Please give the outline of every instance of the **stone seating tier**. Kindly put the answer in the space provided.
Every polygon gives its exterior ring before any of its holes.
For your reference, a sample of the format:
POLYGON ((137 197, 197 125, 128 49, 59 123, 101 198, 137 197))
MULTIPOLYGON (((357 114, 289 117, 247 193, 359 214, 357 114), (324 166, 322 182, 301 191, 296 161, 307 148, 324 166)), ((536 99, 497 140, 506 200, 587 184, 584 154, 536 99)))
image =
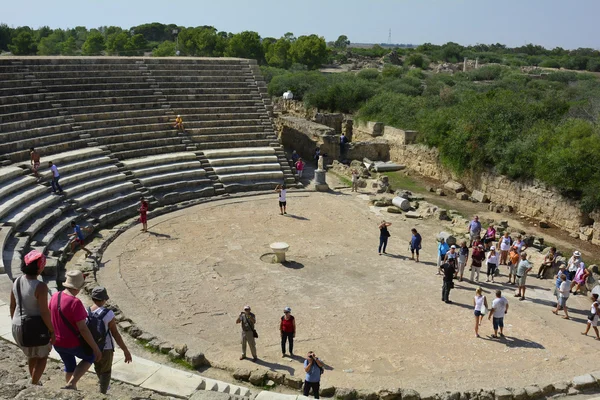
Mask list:
POLYGON ((93 77, 102 78, 134 76, 138 77, 171 76, 251 76, 248 71, 239 68, 229 69, 220 69, 212 67, 211 68, 199 69, 190 66, 186 69, 179 68, 173 69, 164 68, 160 66, 147 70, 134 65, 123 65, 118 69, 103 69, 93 65, 86 69, 79 68, 49 70, 45 67, 35 69, 29 68, 29 71, 14 71, 8 72, 0 65, 0 79, 5 80, 22 81, 26 81, 30 82, 36 80, 74 78, 89 78, 93 73, 93 77))

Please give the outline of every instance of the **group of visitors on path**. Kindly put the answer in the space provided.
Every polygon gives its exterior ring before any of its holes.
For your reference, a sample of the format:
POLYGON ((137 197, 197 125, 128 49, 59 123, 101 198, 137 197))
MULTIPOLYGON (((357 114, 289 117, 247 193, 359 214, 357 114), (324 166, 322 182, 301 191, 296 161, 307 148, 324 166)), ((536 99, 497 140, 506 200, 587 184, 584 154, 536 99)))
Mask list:
POLYGON ((46 264, 46 257, 37 250, 33 250, 25 255, 22 269, 23 275, 14 281, 10 297, 10 310, 13 338, 28 359, 29 371, 32 385, 42 385, 41 380, 52 345, 64 363, 66 385, 61 388, 76 390, 78 382, 93 364, 99 380, 100 393, 106 393, 110 383, 115 341, 123 351, 126 363, 132 362, 132 357, 117 328, 114 312, 104 306, 109 298, 106 288, 100 287, 93 288, 91 296, 94 304, 86 309, 77 296, 85 284, 85 277, 80 270, 68 271, 62 290, 53 294, 48 303, 48 286, 38 279, 46 264))

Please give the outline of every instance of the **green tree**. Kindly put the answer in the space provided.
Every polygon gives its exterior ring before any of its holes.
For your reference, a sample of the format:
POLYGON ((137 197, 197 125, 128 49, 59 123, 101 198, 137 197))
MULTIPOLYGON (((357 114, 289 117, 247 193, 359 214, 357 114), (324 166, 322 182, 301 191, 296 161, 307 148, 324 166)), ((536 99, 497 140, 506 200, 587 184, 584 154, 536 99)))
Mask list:
POLYGON ((346 35, 340 35, 333 45, 336 49, 340 49, 344 50, 345 49, 350 45, 350 41, 346 35))
POLYGON ((427 67, 425 58, 424 57, 421 53, 412 53, 405 59, 404 64, 407 66, 412 66, 423 69, 427 67))
POLYGON ((142 34, 136 34, 131 36, 125 46, 126 54, 131 56, 136 55, 142 55, 147 48, 148 47, 148 43, 142 34))
POLYGON ((85 41, 82 46, 82 54, 86 56, 92 56, 101 55, 105 47, 105 41, 103 36, 99 31, 90 32, 90 33, 85 41))
POLYGON ((269 65, 274 67, 281 68, 288 68, 291 64, 291 60, 289 56, 290 48, 292 44, 288 38, 282 37, 269 47, 265 55, 266 60, 269 65))
POLYGON ((289 52, 293 62, 306 65, 310 69, 314 69, 318 68, 326 61, 328 54, 326 43, 323 37, 322 37, 313 34, 308 36, 300 36, 296 41, 292 43, 289 52))
POLYGON ((12 29, 7 25, 3 23, 1 24, 0 25, 0 51, 4 50, 8 52, 8 46, 11 42, 12 29))
POLYGON ((238 34, 234 34, 229 41, 225 55, 229 57, 235 57, 255 59, 261 62, 264 58, 263 50, 260 37, 257 32, 249 31, 245 31, 238 34))
POLYGON ((12 54, 17 55, 32 55, 37 53, 37 47, 33 35, 30 31, 21 31, 17 36, 12 39, 12 44, 8 45, 8 47, 12 54))
POLYGON ((38 55, 56 55, 61 54, 63 40, 65 35, 63 31, 57 30, 56 31, 45 37, 41 39, 38 45, 38 55))
POLYGON ((175 56, 176 54, 176 45, 174 42, 170 41, 164 41, 155 48, 153 49, 152 54, 153 57, 166 57, 175 56))
POLYGON ((107 52, 111 55, 115 55, 124 54, 127 45, 130 38, 127 32, 122 31, 111 34, 107 37, 106 44, 106 48, 107 52))
POLYGON ((76 55, 75 54, 77 50, 77 47, 75 38, 73 36, 69 36, 65 41, 61 43, 61 47, 60 52, 61 55, 70 56, 76 55))

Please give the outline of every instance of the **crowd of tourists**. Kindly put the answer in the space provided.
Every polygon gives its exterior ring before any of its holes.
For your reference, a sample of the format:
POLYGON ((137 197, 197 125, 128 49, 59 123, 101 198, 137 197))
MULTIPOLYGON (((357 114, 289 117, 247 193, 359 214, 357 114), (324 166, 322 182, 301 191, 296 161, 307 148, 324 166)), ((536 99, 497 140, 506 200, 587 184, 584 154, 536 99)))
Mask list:
POLYGON ((81 301, 77 297, 85 283, 85 278, 81 271, 75 270, 67 272, 66 280, 63 284, 64 290, 54 293, 48 302, 48 286, 38 279, 46 265, 46 257, 37 250, 33 250, 25 255, 21 276, 14 281, 10 299, 10 310, 13 338, 28 359, 29 372, 32 385, 42 385, 41 380, 52 346, 64 363, 65 383, 64 389, 76 390, 78 382, 93 364, 99 381, 100 393, 106 393, 110 383, 115 341, 123 351, 126 363, 132 362, 132 357, 117 328, 114 312, 105 307, 109 297, 105 287, 95 287, 91 294, 93 305, 86 309, 81 301))

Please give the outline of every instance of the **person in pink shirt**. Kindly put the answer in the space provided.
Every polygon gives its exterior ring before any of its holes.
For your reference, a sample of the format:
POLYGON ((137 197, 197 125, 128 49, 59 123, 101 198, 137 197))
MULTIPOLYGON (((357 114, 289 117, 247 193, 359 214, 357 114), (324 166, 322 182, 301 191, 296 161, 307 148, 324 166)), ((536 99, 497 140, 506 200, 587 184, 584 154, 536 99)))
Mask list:
POLYGON ((302 178, 302 176, 305 164, 302 159, 303 158, 299 158, 295 165, 296 170, 299 178, 302 178))
POLYGON ((63 285, 65 289, 52 295, 49 306, 55 334, 54 348, 60 356, 65 366, 66 378, 67 385, 62 388, 77 390, 77 383, 95 361, 100 361, 102 354, 86 324, 88 313, 80 300, 76 297, 85 284, 84 277, 81 271, 77 270, 67 271, 66 281, 63 285), (89 346, 91 350, 84 348, 84 342, 89 346), (76 358, 82 359, 77 365, 76 358))

